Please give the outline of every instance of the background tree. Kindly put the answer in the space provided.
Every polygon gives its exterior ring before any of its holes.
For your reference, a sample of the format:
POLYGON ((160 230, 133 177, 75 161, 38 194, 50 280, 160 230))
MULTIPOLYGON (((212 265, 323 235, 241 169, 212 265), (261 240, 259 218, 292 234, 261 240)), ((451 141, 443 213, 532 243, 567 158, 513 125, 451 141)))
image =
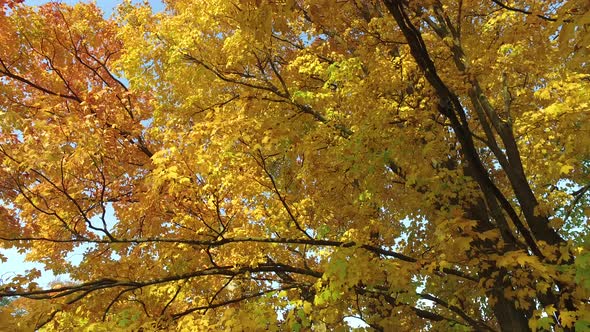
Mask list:
POLYGON ((71 329, 216 330, 316 330, 349 329, 346 318, 355 317, 374 330, 572 331, 590 329, 590 254, 588 250, 588 194, 590 187, 590 73, 588 65, 590 7, 586 1, 427 1, 223 0, 199 1, 169 0, 165 12, 153 14, 149 7, 123 3, 114 19, 104 19, 96 6, 50 4, 37 8, 13 4, 0 15, 1 41, 0 58, 0 143, 2 219, 0 237, 3 247, 16 247, 55 273, 68 273, 72 282, 41 289, 33 280, 42 272, 34 270, 3 284, 0 296, 21 297, 2 308, 2 318, 15 328, 71 329), (82 252, 82 262, 74 263, 68 255, 82 252))

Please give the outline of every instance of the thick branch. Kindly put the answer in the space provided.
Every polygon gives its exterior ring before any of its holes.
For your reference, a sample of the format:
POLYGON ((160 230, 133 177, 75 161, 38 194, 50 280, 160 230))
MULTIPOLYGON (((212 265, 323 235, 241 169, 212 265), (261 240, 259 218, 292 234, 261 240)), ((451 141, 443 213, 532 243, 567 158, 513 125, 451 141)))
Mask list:
MULTIPOLYGON (((245 243, 250 242, 257 243, 280 244, 296 244, 316 246, 335 247, 349 248, 356 247, 387 257, 395 258, 410 263, 417 263, 418 259, 396 252, 379 247, 365 244, 359 244, 355 242, 347 242, 301 238, 297 239, 285 238, 252 238, 248 237, 244 238, 224 238, 216 240, 201 240, 179 239, 157 238, 129 239, 116 239, 112 241, 107 239, 98 240, 85 238, 63 239, 55 239, 39 237, 32 237, 12 238, 0 237, 0 240, 15 242, 26 241, 43 241, 61 243, 95 243, 99 244, 124 243, 136 244, 156 242, 160 243, 185 244, 199 246, 205 246, 210 248, 222 246, 231 243, 245 243)), ((478 282, 478 279, 463 272, 454 269, 444 268, 442 272, 476 282, 478 282)))
POLYGON ((439 112, 450 120, 453 129, 461 145, 462 153, 474 170, 474 178, 482 188, 487 188, 493 192, 502 207, 509 216, 535 255, 544 258, 533 237, 523 223, 510 203, 490 178, 480 158, 471 136, 468 122, 462 106, 457 96, 452 93, 437 73, 436 68, 430 56, 420 32, 413 24, 405 11, 402 0, 386 0, 385 3, 407 40, 413 57, 438 95, 439 99, 439 112))
POLYGON ((261 264, 256 267, 234 266, 213 267, 185 274, 176 275, 144 281, 118 280, 107 278, 71 286, 64 286, 51 289, 25 290, 0 290, 0 297, 20 296, 35 299, 44 299, 61 298, 79 292, 92 292, 103 289, 123 287, 138 288, 181 280, 186 280, 203 276, 234 276, 241 275, 245 273, 271 272, 276 273, 281 272, 305 275, 317 278, 322 278, 321 272, 300 268, 278 263, 273 264, 261 264))

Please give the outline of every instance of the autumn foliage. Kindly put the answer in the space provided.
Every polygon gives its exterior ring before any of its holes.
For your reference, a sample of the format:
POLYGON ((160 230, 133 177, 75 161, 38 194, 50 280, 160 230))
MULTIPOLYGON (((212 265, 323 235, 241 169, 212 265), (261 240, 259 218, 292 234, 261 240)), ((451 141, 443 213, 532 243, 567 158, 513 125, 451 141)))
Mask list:
POLYGON ((94 4, 26 6, 17 1, 0 2, 0 248, 16 248, 45 267, 1 281, 0 331, 140 331, 259 330, 325 331, 332 330, 425 331, 590 331, 590 62, 590 5, 587 0, 411 0, 233 0, 167 0, 165 12, 153 13, 149 6, 124 2, 109 19, 94 4), (39 286, 34 280, 46 271, 69 276, 64 282, 39 286))

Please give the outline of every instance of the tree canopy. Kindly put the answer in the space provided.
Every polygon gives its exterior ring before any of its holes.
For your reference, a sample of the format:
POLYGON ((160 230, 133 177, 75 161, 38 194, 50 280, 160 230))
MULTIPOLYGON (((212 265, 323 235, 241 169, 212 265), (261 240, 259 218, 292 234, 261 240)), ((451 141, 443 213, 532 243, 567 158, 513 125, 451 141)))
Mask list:
POLYGON ((516 331, 590 331, 590 197, 590 3, 586 0, 278 0, 167 0, 164 12, 153 13, 150 6, 124 1, 109 19, 93 4, 29 6, 5 0, 0 5, 0 248, 15 248, 54 274, 67 274, 69 280, 44 286, 34 282, 44 271, 34 269, 0 284, 0 328, 15 330, 162 331, 241 330, 516 331))

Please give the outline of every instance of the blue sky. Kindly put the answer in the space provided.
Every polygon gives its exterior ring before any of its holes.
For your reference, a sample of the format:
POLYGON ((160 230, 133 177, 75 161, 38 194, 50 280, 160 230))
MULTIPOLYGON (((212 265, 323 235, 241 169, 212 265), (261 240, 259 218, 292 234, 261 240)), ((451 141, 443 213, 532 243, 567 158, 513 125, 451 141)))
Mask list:
MULTIPOLYGON (((59 2, 67 4, 73 4, 81 2, 94 2, 104 11, 105 17, 109 17, 112 13, 115 7, 123 1, 121 0, 101 0, 91 1, 85 0, 87 1, 71 0, 62 0, 54 2, 59 2)), ((160 0, 148 0, 154 11, 162 11, 164 8, 164 6, 160 0)), ((51 1, 43 0, 25 0, 25 4, 30 5, 38 5, 46 3, 51 1)), ((136 2, 141 2, 139 1, 133 1, 136 2)))

